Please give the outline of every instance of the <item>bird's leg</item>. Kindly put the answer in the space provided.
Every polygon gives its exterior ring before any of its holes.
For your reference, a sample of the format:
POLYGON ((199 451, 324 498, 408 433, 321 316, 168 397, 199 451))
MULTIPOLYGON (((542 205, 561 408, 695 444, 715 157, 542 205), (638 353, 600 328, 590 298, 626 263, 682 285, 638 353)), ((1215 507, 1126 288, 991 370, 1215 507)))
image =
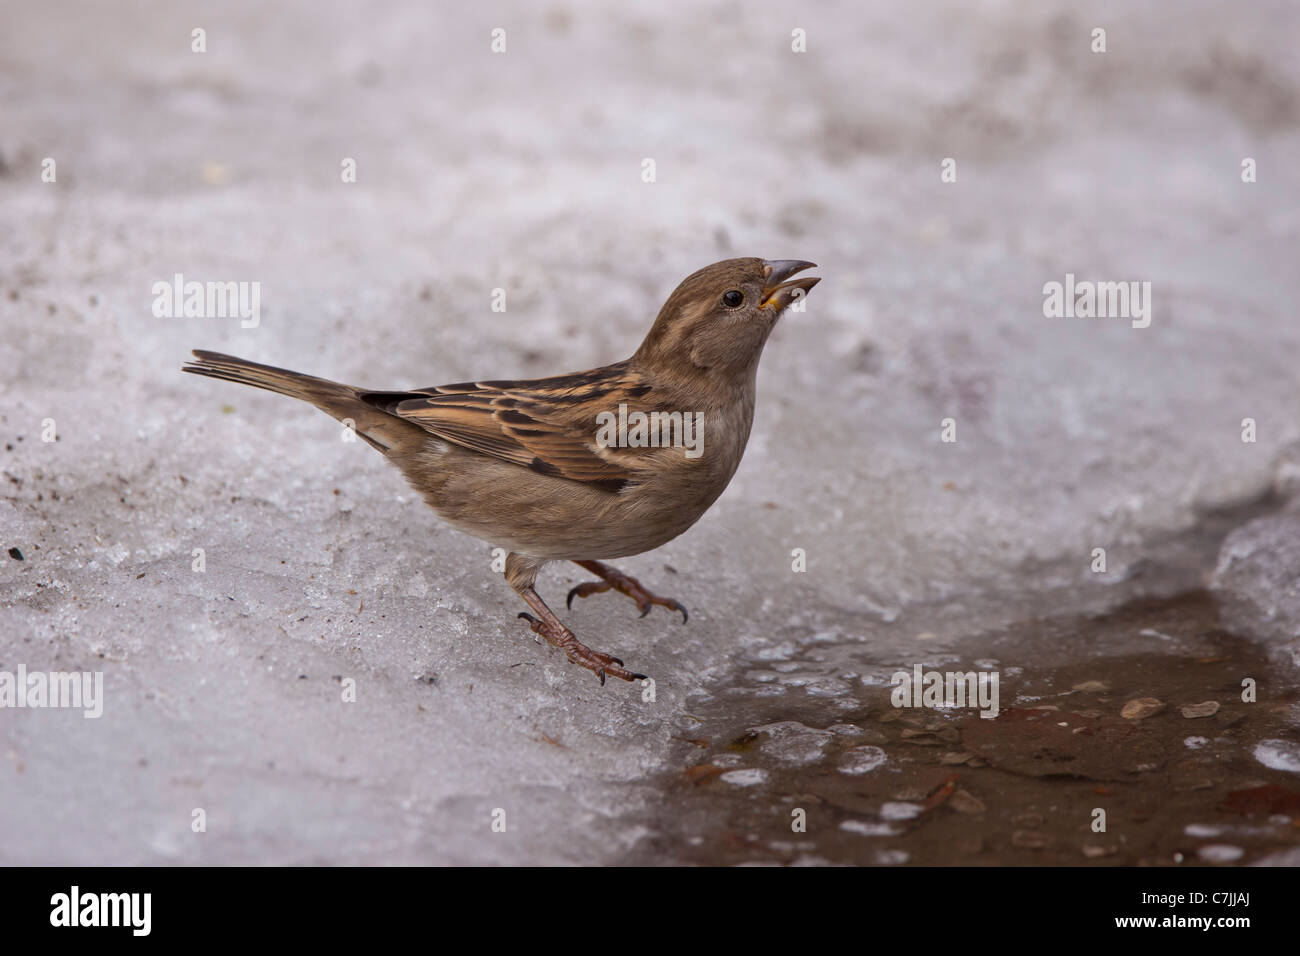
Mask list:
POLYGON ((603 686, 607 674, 628 681, 647 679, 645 675, 627 670, 620 659, 594 650, 583 644, 558 618, 535 591, 533 585, 540 563, 535 564, 513 553, 506 558, 506 579, 538 616, 522 612, 518 615, 529 622, 531 630, 564 651, 569 660, 595 672, 603 686))
POLYGON ((552 644, 562 649, 571 661, 595 672, 603 685, 607 674, 629 681, 646 679, 646 675, 635 673, 625 669, 622 660, 594 650, 581 643, 569 629, 563 625, 531 586, 520 592, 525 601, 538 613, 540 619, 525 612, 520 612, 519 617, 529 621, 531 630, 544 637, 552 644))
POLYGON ((637 604, 643 618, 649 613, 653 605, 659 605, 682 613, 684 624, 688 619, 688 612, 684 605, 673 599, 658 596, 648 591, 634 578, 598 561, 588 560, 573 562, 597 575, 602 581, 582 583, 571 589, 567 597, 566 606, 571 608, 574 596, 584 598, 592 594, 604 592, 613 589, 633 599, 637 604))

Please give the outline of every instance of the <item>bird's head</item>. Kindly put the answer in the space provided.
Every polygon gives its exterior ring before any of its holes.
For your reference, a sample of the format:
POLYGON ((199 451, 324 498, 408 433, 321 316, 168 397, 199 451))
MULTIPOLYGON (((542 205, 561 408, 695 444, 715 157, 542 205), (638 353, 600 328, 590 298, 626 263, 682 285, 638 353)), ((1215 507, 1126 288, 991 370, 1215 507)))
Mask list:
POLYGON ((687 277, 668 298, 634 360, 658 369, 681 366, 727 374, 752 373, 768 336, 781 313, 820 282, 819 277, 790 278, 816 264, 798 260, 767 260, 756 258, 735 258, 714 263, 687 277))

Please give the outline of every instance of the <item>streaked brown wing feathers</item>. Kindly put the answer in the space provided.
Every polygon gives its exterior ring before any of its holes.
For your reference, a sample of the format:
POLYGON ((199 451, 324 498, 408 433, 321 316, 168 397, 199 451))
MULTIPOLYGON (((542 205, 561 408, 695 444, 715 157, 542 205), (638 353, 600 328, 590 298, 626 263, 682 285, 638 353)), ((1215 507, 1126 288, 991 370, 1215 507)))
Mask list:
POLYGON ((615 491, 635 476, 627 467, 603 457, 595 446, 595 412, 585 413, 580 407, 583 400, 599 399, 612 390, 588 372, 540 382, 467 383, 424 390, 390 406, 390 411, 447 441, 544 473, 590 483, 615 491))

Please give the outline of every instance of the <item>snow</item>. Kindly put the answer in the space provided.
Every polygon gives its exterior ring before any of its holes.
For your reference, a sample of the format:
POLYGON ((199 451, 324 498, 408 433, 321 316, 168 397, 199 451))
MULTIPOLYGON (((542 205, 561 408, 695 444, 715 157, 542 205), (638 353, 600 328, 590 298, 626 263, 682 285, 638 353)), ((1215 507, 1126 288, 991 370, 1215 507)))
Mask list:
MULTIPOLYGON (((1148 545, 1293 481, 1300 401, 1297 242, 1295 5, 1279 2, 1228 8, 1203 0, 1172 21, 1160 5, 1083 16, 1073 4, 783 5, 622 4, 597 11, 518 2, 471 9, 338 3, 90 6, 54 0, 13 12, 0 35, 0 363, 5 482, 0 505, 0 577, 0 669, 103 671, 104 717, 59 710, 0 710, 0 863, 608 863, 634 846, 690 704, 740 659, 780 661, 823 636, 877 641, 882 625, 939 603, 970 608, 963 625, 1017 611, 998 594, 1105 593, 1139 567, 1148 545), (727 493, 690 533, 619 567, 691 608, 689 625, 602 594, 562 614, 582 639, 655 677, 655 690, 597 681, 529 634, 485 544, 443 526, 381 459, 306 405, 178 372, 191 347, 215 349, 377 388, 561 373, 627 357, 673 285, 704 263, 735 255, 812 259, 823 279, 803 314, 787 315, 766 348, 750 451, 727 493), (1152 282, 1153 322, 1044 318, 1042 286, 1065 277, 1152 282), (262 320, 154 318, 151 285, 180 272, 194 279, 260 282, 262 320), (1088 50, 1094 18, 1108 27, 1109 53, 1088 50), (489 52, 490 29, 507 29, 507 53, 489 52), (939 182, 942 158, 957 158, 958 182, 939 182), (1242 157, 1258 161, 1259 182, 1240 182, 1242 157), (789 51, 793 28, 807 29, 808 53, 789 51), (207 29, 207 53, 190 52, 193 27, 207 29), (42 158, 57 160, 57 183, 40 182, 42 158), (791 549, 807 550, 807 573, 791 572, 791 549), (344 158, 357 160, 358 182, 340 182, 344 158), (494 288, 507 289, 507 312, 490 311, 494 288), (955 419, 957 442, 939 440, 943 419, 955 419), (656 160, 656 182, 641 182, 642 159, 656 160), (1242 419, 1258 423, 1257 441, 1242 442, 1242 419)), ((541 592, 557 609, 581 570, 546 570, 541 592)), ((827 673, 816 686, 838 696, 844 681, 827 673)))

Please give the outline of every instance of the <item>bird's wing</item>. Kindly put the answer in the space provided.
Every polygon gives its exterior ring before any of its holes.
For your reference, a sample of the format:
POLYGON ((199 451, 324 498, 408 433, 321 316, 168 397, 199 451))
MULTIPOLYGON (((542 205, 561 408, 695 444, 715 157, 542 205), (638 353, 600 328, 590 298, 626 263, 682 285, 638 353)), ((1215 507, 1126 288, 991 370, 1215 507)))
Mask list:
POLYGON ((544 474, 563 477, 615 492, 637 476, 630 457, 596 444, 597 412, 616 408, 620 400, 642 392, 618 373, 618 366, 570 376, 530 381, 493 381, 441 386, 405 393, 375 393, 367 400, 447 441, 544 474))

